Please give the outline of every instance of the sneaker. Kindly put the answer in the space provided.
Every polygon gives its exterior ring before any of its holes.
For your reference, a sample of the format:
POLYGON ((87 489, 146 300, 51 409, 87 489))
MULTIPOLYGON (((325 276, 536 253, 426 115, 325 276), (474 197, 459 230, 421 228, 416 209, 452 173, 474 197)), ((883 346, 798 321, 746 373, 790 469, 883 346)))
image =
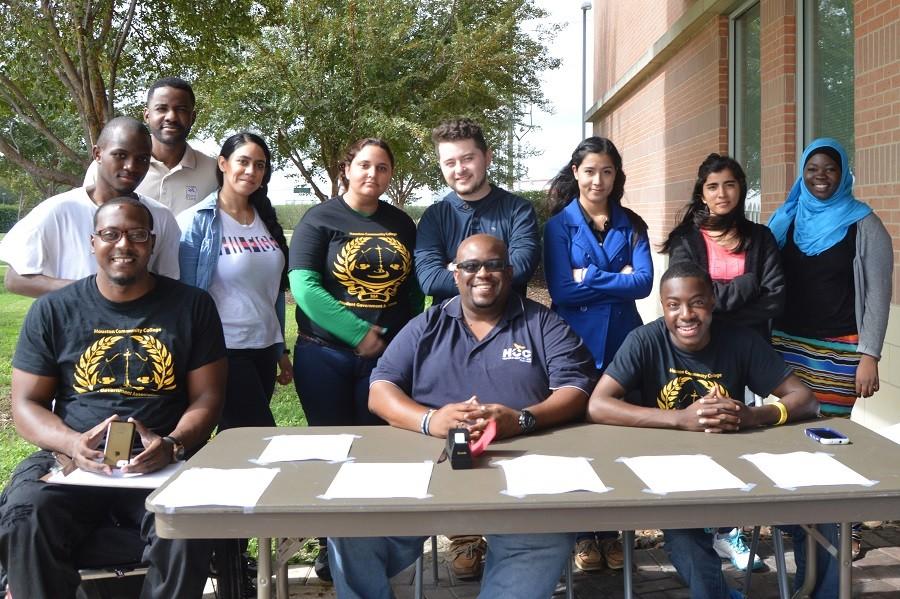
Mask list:
MULTIPOLYGON (((728 534, 715 533, 713 547, 718 555, 723 559, 729 559, 734 567, 742 571, 746 571, 749 559, 750 549, 746 544, 740 530, 735 528, 728 534)), ((758 571, 765 568, 764 563, 760 560, 758 555, 755 555, 752 567, 752 571, 758 571)))
POLYGON ((451 570, 457 578, 466 580, 479 578, 482 574, 484 558, 487 547, 485 540, 480 536, 459 536, 451 538, 449 552, 451 559, 451 570))
POLYGON ((602 570, 606 564, 600 548, 594 538, 587 538, 581 540, 576 543, 575 554, 575 564, 578 569, 582 571, 595 571, 602 570))
POLYGON ((619 570, 624 568, 624 551, 620 539, 616 538, 605 538, 600 540, 599 545, 608 568, 614 570, 619 570))
POLYGON ((332 582, 332 576, 329 563, 327 545, 319 546, 319 551, 314 563, 314 571, 319 579, 326 582, 332 582))

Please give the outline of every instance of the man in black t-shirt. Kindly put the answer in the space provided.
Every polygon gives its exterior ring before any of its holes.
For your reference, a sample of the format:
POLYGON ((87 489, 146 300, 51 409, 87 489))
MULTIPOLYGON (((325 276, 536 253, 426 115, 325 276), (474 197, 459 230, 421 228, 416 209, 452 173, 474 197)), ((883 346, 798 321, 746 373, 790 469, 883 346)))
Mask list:
MULTIPOLYGON (((673 264, 662 276, 660 289, 663 317, 630 333, 600 380, 589 401, 588 419, 596 423, 723 433, 811 418, 817 414, 817 405, 812 393, 758 334, 741 326, 713 320, 714 298, 709 274, 691 261, 673 264), (747 406, 742 400, 745 386, 760 396, 775 395, 780 401, 758 407, 747 406)), ((702 529, 665 530, 665 548, 675 568, 687 583, 693 598, 726 599, 731 596, 721 570, 720 558, 714 550, 712 535, 702 529)))
POLYGON ((91 243, 99 273, 38 299, 27 313, 13 360, 11 403, 17 431, 26 440, 41 448, 18 465, 0 500, 0 562, 7 571, 9 587, 16 597, 49 598, 74 597, 80 581, 77 568, 85 542, 96 529, 112 524, 138 529, 146 545, 142 556, 122 556, 127 560, 142 559, 150 564, 141 597, 201 597, 207 575, 211 545, 205 541, 166 540, 156 536, 153 517, 143 506, 148 490, 49 484, 42 480, 58 460, 97 474, 112 475, 111 467, 103 463, 102 441, 110 422, 126 419, 134 423, 137 435, 135 456, 120 470, 124 473, 152 473, 177 460, 206 441, 220 413, 225 381, 225 350, 221 323, 210 295, 203 291, 148 272, 147 266, 155 241, 152 215, 142 203, 129 197, 106 201, 96 212, 91 243))

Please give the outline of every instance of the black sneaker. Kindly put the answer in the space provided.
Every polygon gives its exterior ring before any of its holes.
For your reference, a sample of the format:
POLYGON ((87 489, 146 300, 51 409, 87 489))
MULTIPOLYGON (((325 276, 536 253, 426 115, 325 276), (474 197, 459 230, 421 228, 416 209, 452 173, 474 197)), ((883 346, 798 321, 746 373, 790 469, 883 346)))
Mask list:
POLYGON ((314 563, 314 571, 319 579, 326 582, 332 582, 332 576, 329 563, 327 545, 319 546, 319 552, 314 563))

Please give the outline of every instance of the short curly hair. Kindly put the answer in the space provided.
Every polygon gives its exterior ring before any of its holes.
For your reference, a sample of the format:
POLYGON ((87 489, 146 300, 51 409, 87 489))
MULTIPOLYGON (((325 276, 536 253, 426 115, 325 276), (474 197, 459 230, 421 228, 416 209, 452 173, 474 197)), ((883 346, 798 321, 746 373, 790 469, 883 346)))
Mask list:
POLYGON ((436 148, 442 142, 472 139, 480 150, 485 153, 488 151, 482 128, 473 120, 466 118, 457 118, 442 121, 438 126, 433 129, 431 138, 436 148))

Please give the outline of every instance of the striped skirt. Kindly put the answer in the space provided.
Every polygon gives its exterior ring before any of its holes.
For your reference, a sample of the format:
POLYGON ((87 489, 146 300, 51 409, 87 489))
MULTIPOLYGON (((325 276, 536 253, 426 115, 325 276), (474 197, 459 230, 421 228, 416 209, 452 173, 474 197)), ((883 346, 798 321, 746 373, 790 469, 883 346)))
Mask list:
POLYGON ((772 345, 801 380, 811 388, 820 405, 821 412, 828 415, 845 416, 849 415, 857 397, 855 389, 855 377, 860 358, 857 348, 859 338, 857 334, 832 338, 816 339, 791 335, 775 329, 772 334, 772 345))

